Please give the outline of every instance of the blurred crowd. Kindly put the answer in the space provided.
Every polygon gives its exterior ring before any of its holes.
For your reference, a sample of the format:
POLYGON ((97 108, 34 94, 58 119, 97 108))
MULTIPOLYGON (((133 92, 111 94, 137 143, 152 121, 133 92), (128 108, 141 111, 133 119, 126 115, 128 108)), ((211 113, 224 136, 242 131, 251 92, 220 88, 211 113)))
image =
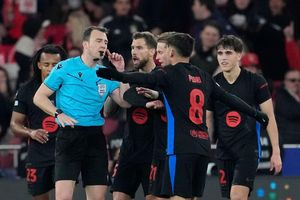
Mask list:
MULTIPOLYGON (((20 139, 14 138, 9 131, 9 124, 13 99, 16 92, 20 85, 28 80, 32 75, 31 58, 36 50, 45 44, 50 43, 61 45, 68 53, 70 57, 80 55, 83 29, 91 25, 103 26, 109 29, 109 41, 108 48, 123 55, 126 62, 127 70, 131 70, 131 37, 134 32, 147 30, 157 35, 167 31, 174 31, 190 33, 196 40, 196 45, 190 62, 213 75, 218 73, 218 67, 215 48, 216 43, 223 34, 232 34, 240 36, 245 42, 247 49, 240 65, 255 73, 261 73, 267 79, 274 98, 276 119, 279 127, 280 139, 283 144, 300 144, 300 25, 300 3, 296 0, 160 0, 0 0, 1 13, 0 18, 0 144, 17 144, 21 143, 20 139)), ((127 130, 124 126, 126 120, 124 111, 120 110, 116 115, 108 119, 104 131, 108 136, 109 143, 112 150, 112 161, 116 155, 121 144, 122 133, 127 130)), ((9 165, 12 156, 7 152, 0 151, 0 168, 9 165)))

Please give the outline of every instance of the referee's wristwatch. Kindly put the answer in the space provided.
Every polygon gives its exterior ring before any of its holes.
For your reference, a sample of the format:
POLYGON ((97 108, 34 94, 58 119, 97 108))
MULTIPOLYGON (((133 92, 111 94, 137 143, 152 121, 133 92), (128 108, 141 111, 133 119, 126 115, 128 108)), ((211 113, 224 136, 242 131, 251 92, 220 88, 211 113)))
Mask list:
POLYGON ((60 109, 57 109, 55 112, 54 117, 57 118, 59 114, 62 114, 64 112, 60 109))

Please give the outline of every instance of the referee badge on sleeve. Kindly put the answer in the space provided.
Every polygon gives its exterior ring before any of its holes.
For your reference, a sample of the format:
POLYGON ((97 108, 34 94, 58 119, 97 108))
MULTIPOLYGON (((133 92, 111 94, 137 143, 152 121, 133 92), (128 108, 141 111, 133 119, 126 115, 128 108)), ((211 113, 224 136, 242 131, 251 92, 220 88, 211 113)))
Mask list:
POLYGON ((106 84, 98 84, 98 92, 100 96, 103 96, 106 92, 106 84))

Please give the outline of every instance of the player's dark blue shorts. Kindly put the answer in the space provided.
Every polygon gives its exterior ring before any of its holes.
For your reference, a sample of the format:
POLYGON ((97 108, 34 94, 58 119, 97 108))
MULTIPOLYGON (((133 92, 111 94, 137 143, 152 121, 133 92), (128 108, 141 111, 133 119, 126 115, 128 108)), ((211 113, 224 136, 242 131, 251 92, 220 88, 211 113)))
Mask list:
POLYGON ((75 126, 74 128, 68 127, 64 128, 60 128, 57 134, 56 142, 55 159, 55 181, 62 180, 71 180, 76 181, 81 171, 83 186, 90 185, 107 185, 109 176, 108 171, 108 162, 106 146, 106 141, 102 131, 102 127, 89 127, 75 126))
POLYGON ((149 181, 150 168, 151 164, 149 163, 127 163, 125 164, 121 163, 117 163, 114 170, 112 177, 113 183, 112 181, 111 191, 114 192, 121 192, 128 195, 133 199, 134 199, 136 191, 141 183, 144 193, 145 196, 148 195, 149 181))
POLYGON ((27 166, 26 169, 27 176, 26 177, 28 188, 28 192, 33 196, 37 196, 48 192, 55 187, 54 178, 54 165, 50 165, 52 166, 38 167, 27 166))
POLYGON ((230 198, 230 194, 231 186, 234 185, 239 185, 248 187, 250 189, 250 193, 252 191, 255 177, 258 165, 258 158, 255 156, 248 156, 235 160, 217 160, 217 163, 219 175, 219 185, 220 183, 222 197, 226 198, 230 198))
POLYGON ((201 197, 203 194, 205 184, 207 168, 209 157, 197 154, 178 154, 176 155, 171 155, 167 157, 165 165, 164 176, 165 180, 163 180, 162 185, 162 194, 171 194, 171 196, 179 196, 184 198, 201 197))

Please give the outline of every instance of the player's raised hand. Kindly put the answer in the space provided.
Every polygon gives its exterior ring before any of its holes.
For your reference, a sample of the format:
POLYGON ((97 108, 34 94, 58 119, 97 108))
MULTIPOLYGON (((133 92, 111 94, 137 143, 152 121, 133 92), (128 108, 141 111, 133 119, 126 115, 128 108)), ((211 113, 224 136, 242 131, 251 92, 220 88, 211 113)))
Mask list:
POLYGON ((117 71, 122 72, 125 70, 125 64, 124 59, 122 55, 114 52, 112 54, 107 48, 106 53, 108 58, 111 63, 116 67, 117 71))
POLYGON ((159 97, 159 93, 156 91, 148 88, 140 87, 136 87, 136 90, 138 94, 141 94, 148 98, 153 99, 157 99, 159 97))
POLYGON ((265 128, 268 126, 269 120, 268 116, 264 113, 260 111, 257 111, 255 115, 255 119, 265 128))
POLYGON ((32 139, 37 141, 43 144, 47 142, 49 140, 48 137, 48 132, 46 130, 42 129, 35 129, 37 130, 33 130, 29 132, 29 135, 32 139))

